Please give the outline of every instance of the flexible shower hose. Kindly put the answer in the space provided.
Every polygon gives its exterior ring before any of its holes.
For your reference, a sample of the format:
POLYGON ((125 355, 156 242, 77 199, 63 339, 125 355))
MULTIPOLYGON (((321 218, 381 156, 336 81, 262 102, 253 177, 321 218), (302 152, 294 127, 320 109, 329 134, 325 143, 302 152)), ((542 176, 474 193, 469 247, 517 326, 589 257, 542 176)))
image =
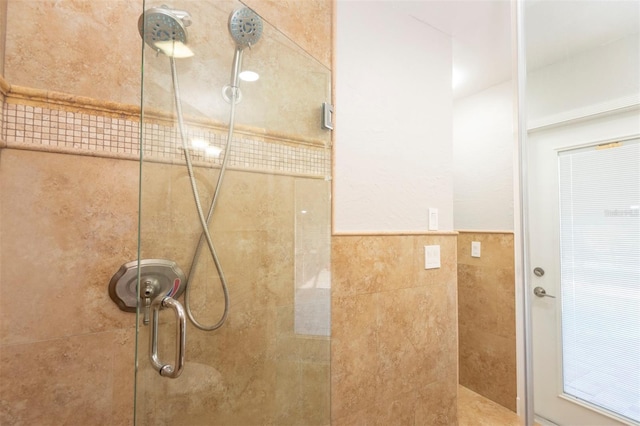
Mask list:
POLYGON ((225 173, 232 145, 235 116, 236 99, 238 95, 237 87, 232 87, 231 105, 226 148, 210 207, 205 219, 195 177, 185 130, 175 61, 175 57, 170 57, 172 79, 179 130, 190 182, 202 231, 194 255, 187 280, 185 294, 185 309, 190 320, 196 328, 206 331, 212 331, 221 327, 227 319, 229 310, 229 295, 227 282, 209 231, 209 224, 214 212, 220 190, 225 173), (210 326, 204 325, 197 321, 190 307, 190 298, 192 283, 200 254, 203 241, 206 241, 218 274, 224 296, 224 311, 218 322, 210 326))

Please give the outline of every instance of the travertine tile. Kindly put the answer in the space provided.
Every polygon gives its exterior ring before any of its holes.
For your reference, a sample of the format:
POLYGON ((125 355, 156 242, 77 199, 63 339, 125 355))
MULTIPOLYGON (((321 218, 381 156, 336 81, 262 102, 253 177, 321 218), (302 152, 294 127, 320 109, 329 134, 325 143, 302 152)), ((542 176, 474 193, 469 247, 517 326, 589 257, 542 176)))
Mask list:
MULTIPOLYGON (((0 22, 0 76, 4 76, 5 45, 6 33, 6 19, 1 19, 0 22)), ((7 4, 7 0, 0 0, 0 15, 6 17, 7 4)))
POLYGON ((416 424, 455 424, 457 373, 457 339, 456 236, 406 235, 402 236, 334 236, 333 243, 334 284, 338 287, 333 296, 332 361, 332 424, 357 425, 416 424), (424 245, 441 244, 443 269, 424 271, 424 245))
POLYGON ((489 268, 483 268, 476 266, 464 265, 460 265, 458 271, 458 283, 459 327, 470 327, 481 330, 495 330, 497 324, 496 311, 496 298, 497 292, 496 287, 496 283, 490 280, 485 276, 489 274, 489 268))
MULTIPOLYGON (((516 413, 462 386, 458 387, 458 426, 520 426, 521 422, 516 413)), ((534 424, 538 426, 538 422, 534 424)))
POLYGON ((332 365, 331 378, 331 418, 337 418, 346 417, 351 413, 372 405, 376 395, 377 353, 377 327, 376 323, 378 294, 362 294, 364 295, 348 296, 334 299, 332 303, 332 333, 331 356, 332 365))
POLYGON ((133 393, 132 382, 133 372, 133 359, 129 357, 128 368, 119 367, 114 370, 114 365, 122 366, 120 358, 124 352, 134 353, 131 338, 118 332, 103 332, 33 343, 2 346, 0 356, 0 399, 4 402, 0 408, 0 424, 10 424, 59 425, 62 421, 71 424, 131 424, 133 393), (113 418, 113 410, 126 410, 113 418), (19 381, 10 379, 19 376, 19 381))
MULTIPOLYGON (((140 105, 141 67, 141 39, 138 33, 137 20, 142 11, 141 3, 126 1, 63 0, 59 1, 23 1, 9 2, 7 11, 5 65, 4 75, 9 84, 131 105, 140 105), (55 43, 46 37, 33 37, 33 32, 55 34, 55 43), (89 35, 90 43, 78 43, 79 35, 89 35)), ((318 126, 318 108, 321 102, 331 100, 331 41, 332 1, 317 1, 309 2, 261 2, 256 8, 267 16, 261 41, 244 53, 245 68, 258 72, 263 77, 255 83, 242 83, 243 99, 237 110, 237 123, 282 134, 297 135, 329 143, 332 133, 318 126)), ((194 16, 188 30, 189 44, 196 56, 177 61, 185 115, 207 118, 227 123, 229 112, 228 105, 219 94, 228 83, 235 47, 226 26, 231 11, 242 6, 242 2, 218 0, 214 2, 176 2, 173 7, 187 9, 194 16), (210 90, 206 96, 202 90, 210 90)), ((170 69, 168 58, 147 47, 144 62, 144 106, 170 112, 172 101, 170 69)))
POLYGON ((348 412, 342 417, 336 418, 332 418, 330 424, 333 426, 369 426, 373 424, 372 417, 372 413, 375 413, 376 409, 375 405, 356 411, 352 411, 348 412))
POLYGON ((487 332, 477 331, 466 331, 463 328, 460 332, 459 364, 460 382, 470 389, 514 411, 516 404, 516 364, 515 343, 510 339, 504 338, 487 332))
POLYGON ((331 68, 332 32, 332 10, 333 2, 329 0, 311 0, 302 2, 295 0, 246 0, 245 3, 299 44, 326 67, 331 68), (290 16, 296 16, 296 19, 291 19, 290 16))
POLYGON ((412 390, 417 390, 430 383, 437 381, 453 380, 455 376, 456 355, 455 298, 449 298, 445 287, 441 289, 420 287, 381 294, 378 312, 378 348, 377 399, 379 404, 392 399, 397 395, 412 390))
POLYGON ((500 268, 495 270, 496 294, 496 308, 495 312, 496 318, 496 324, 495 333, 499 336, 515 340, 516 336, 515 293, 515 269, 512 267, 500 268))
MULTIPOLYGON (((204 368, 208 366, 215 369, 209 375, 216 380, 195 393, 183 392, 191 381, 180 378, 162 386, 177 396, 172 406, 184 405, 182 421, 222 424, 299 424, 304 415, 329 418, 328 403, 320 397, 319 390, 329 386, 328 362, 329 340, 296 335, 293 328, 294 290, 294 179, 300 178, 254 174, 229 170, 211 226, 212 237, 228 280, 231 305, 229 317, 222 328, 213 333, 204 333, 188 327, 188 361, 204 368)), ((146 194, 143 206, 157 206, 147 210, 156 227, 150 236, 143 231, 143 252, 152 257, 163 234, 172 236, 183 220, 191 224, 185 230, 190 240, 186 245, 189 256, 184 256, 184 247, 159 246, 172 256, 183 256, 187 266, 201 230, 189 221, 194 221, 190 189, 181 171, 174 172, 171 166, 155 164, 147 167, 150 182, 168 185, 146 194)), ((212 325, 221 315, 223 303, 216 271, 205 246, 199 261, 192 300, 194 312, 199 321, 212 325)), ((217 172, 208 170, 195 169, 202 184, 203 205, 207 208, 217 172)), ((157 422, 176 422, 172 414, 157 413, 149 394, 140 412, 157 422)), ((322 226, 329 216, 320 216, 315 226, 322 226)), ((149 393, 154 386, 152 380, 143 389, 149 393)))
POLYGON ((414 256, 412 237, 394 236, 344 236, 332 239, 332 262, 333 276, 332 291, 335 296, 378 292, 386 290, 405 288, 416 286, 413 266, 414 256))
POLYGON ((289 385, 279 387, 276 391, 276 398, 274 406, 275 412, 275 420, 276 424, 295 424, 299 419, 301 387, 301 365, 297 363, 284 361, 277 361, 277 379, 279 383, 286 383, 289 385))
POLYGON ((330 364, 326 363, 322 364, 318 363, 301 363, 301 392, 299 396, 300 404, 300 408, 298 424, 330 425, 330 380, 330 364))
MULTIPOLYGON (((106 386, 100 377, 87 379, 87 386, 77 388, 86 395, 101 394, 92 390, 92 385, 106 388, 103 424, 130 424, 133 396, 133 315, 120 312, 107 296, 106 287, 111 276, 121 264, 135 258, 138 165, 134 162, 23 151, 2 150, 2 172, 10 174, 15 180, 2 179, 2 255, 3 267, 2 303, 14 302, 2 309, 5 345, 1 348, 31 346, 14 343, 36 341, 50 336, 73 340, 74 334, 113 329, 114 341, 101 345, 115 350, 108 362, 107 372, 123 376, 106 386), (51 298, 63 295, 68 311, 60 311, 60 304, 49 303, 51 298), (21 286, 7 286, 4 279, 21 276, 21 286), (12 241, 28 241, 24 246, 7 245, 12 241), (30 256, 38 256, 43 262, 34 265, 30 256), (39 307, 31 311, 23 309, 35 303, 39 307), (54 295, 49 291, 55 278, 54 295), (125 248, 129 238, 132 248, 125 248)), ((300 419, 302 415, 328 416, 328 404, 315 392, 323 386, 310 381, 323 379, 328 387, 328 341, 298 338, 294 335, 291 320, 278 321, 278 311, 293 311, 293 231, 278 231, 293 222, 293 177, 263 177, 231 172, 230 182, 263 189, 257 196, 241 195, 250 206, 232 219, 222 217, 214 233, 230 280, 231 312, 228 322, 218 333, 204 333, 188 327, 187 365, 183 377, 174 381, 159 377, 147 364, 148 327, 142 327, 140 333, 139 416, 151 422, 175 422, 174 413, 185 415, 196 424, 200 418, 210 422, 210 412, 216 412, 221 423, 257 419, 262 423, 273 422, 276 417, 274 395, 281 386, 282 397, 295 401, 298 394, 306 395, 291 411, 293 418, 300 419), (294 382, 288 383, 285 375, 276 376, 278 354, 300 370, 294 382), (157 406, 153 401, 165 401, 154 392, 172 395, 170 404, 175 411, 157 406), (291 339, 279 347, 277 335, 291 339), (199 375, 212 379, 198 382, 199 375)), ((142 209, 157 223, 148 230, 143 226, 143 252, 145 256, 183 259, 185 273, 199 232, 189 194, 182 191, 179 171, 159 166, 155 173, 159 187, 147 191, 142 209), (184 229, 186 235, 180 236, 179 229, 184 229)), ((206 323, 217 320, 223 304, 214 269, 203 250, 202 288, 196 286, 195 295, 201 290, 205 304, 195 297, 194 306, 196 317, 206 323)), ((161 320, 161 354, 172 354, 174 320, 164 311, 161 320)), ((7 413, 21 421, 26 413, 7 413)))
POLYGON ((470 265, 491 265, 494 267, 511 267, 514 262, 514 237, 512 233, 472 233, 462 232, 459 234, 458 255, 458 263, 470 265), (471 241, 477 241, 481 242, 481 258, 471 257, 471 241))
POLYGON ((3 344, 24 343, 79 334, 112 330, 133 325, 131 316, 122 312, 107 296, 107 288, 110 278, 122 264, 136 258, 137 210, 137 163, 107 159, 4 149, 1 160, 2 177, 0 230, 3 236, 0 243, 1 255, 2 281, 0 301, 1 329, 0 339, 3 344))
POLYGON ((414 247, 413 264, 416 269, 416 279, 417 285, 441 285, 450 286, 455 291, 456 284, 457 264, 457 243, 455 235, 418 235, 413 237, 414 243, 414 247), (436 269, 424 270, 424 246, 428 245, 439 245, 441 256, 441 267, 436 269))
POLYGON ((115 426, 127 426, 132 424, 133 420, 134 405, 135 357, 136 334, 134 327, 113 331, 113 341, 109 346, 113 352, 112 365, 113 384, 112 409, 111 417, 109 423, 115 426))
POLYGON ((515 276, 513 260, 513 235, 501 233, 473 233, 461 232, 459 236, 458 255, 458 300, 459 354, 460 383, 465 386, 515 411, 516 397, 515 286, 515 276), (480 241, 482 245, 482 256, 478 258, 470 258, 470 241, 480 241))
POLYGON ((105 1, 77 0, 59 1, 8 1, 5 67, 5 77, 12 84, 62 92, 125 103, 139 104, 140 83, 140 42, 136 22, 141 10, 140 3, 123 0, 105 1), (34 34, 49 34, 55 37, 34 37, 34 34))
POLYGON ((416 333, 413 324, 417 318, 429 318, 438 314, 438 312, 427 312, 427 296, 424 288, 418 288, 381 293, 379 301, 377 324, 378 332, 376 387, 376 401, 383 406, 399 394, 408 391, 418 389, 426 383, 433 381, 438 366, 433 364, 434 359, 426 348, 430 332, 437 333, 420 321, 417 326, 424 331, 416 333))
POLYGON ((416 392, 409 392, 405 393, 396 393, 392 395, 382 404, 378 403, 376 408, 370 416, 368 424, 381 426, 386 425, 414 425, 415 414, 418 406, 423 402, 417 397, 416 392))
POLYGON ((419 403, 415 415, 415 425, 428 425, 441 426, 458 425, 458 419, 457 390, 457 384, 453 383, 449 378, 445 381, 434 382, 425 387, 419 394, 419 403))

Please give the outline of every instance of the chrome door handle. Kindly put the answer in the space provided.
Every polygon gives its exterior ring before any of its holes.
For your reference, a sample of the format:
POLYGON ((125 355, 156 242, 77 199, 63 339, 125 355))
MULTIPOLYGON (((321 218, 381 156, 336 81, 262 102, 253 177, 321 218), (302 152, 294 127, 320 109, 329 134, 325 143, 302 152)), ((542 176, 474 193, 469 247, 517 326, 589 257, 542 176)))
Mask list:
POLYGON ((165 377, 174 378, 179 377, 183 370, 185 358, 186 336, 186 317, 184 309, 179 302, 171 297, 165 297, 161 296, 155 298, 151 304, 150 309, 152 313, 152 328, 150 334, 150 359, 153 366, 158 370, 160 375, 165 377), (158 325, 159 311, 163 308, 173 308, 177 318, 176 329, 176 351, 174 364, 172 365, 161 362, 158 355, 158 325))
POLYGON ((542 287, 539 286, 534 288, 533 292, 536 296, 541 298, 546 297, 555 298, 555 296, 547 294, 545 289, 542 287))

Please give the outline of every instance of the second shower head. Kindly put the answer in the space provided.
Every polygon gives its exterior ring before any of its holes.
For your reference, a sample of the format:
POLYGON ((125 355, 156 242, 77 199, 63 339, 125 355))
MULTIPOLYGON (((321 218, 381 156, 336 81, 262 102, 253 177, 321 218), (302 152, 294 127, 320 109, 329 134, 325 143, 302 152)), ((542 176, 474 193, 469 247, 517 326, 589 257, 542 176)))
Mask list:
POLYGON ((229 31, 238 49, 242 50, 247 47, 251 47, 257 43, 262 35, 263 25, 262 18, 249 8, 240 8, 231 13, 228 24, 229 31))

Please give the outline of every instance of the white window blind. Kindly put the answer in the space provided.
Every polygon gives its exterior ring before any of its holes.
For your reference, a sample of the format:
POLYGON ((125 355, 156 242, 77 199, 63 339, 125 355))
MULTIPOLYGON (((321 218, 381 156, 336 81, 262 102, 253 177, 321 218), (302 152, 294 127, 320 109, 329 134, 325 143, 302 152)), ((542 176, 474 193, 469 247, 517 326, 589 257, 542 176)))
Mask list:
POLYGON ((601 147, 559 152, 559 182, 560 198, 563 379, 565 393, 634 421, 640 423, 640 144, 635 140, 601 147))

